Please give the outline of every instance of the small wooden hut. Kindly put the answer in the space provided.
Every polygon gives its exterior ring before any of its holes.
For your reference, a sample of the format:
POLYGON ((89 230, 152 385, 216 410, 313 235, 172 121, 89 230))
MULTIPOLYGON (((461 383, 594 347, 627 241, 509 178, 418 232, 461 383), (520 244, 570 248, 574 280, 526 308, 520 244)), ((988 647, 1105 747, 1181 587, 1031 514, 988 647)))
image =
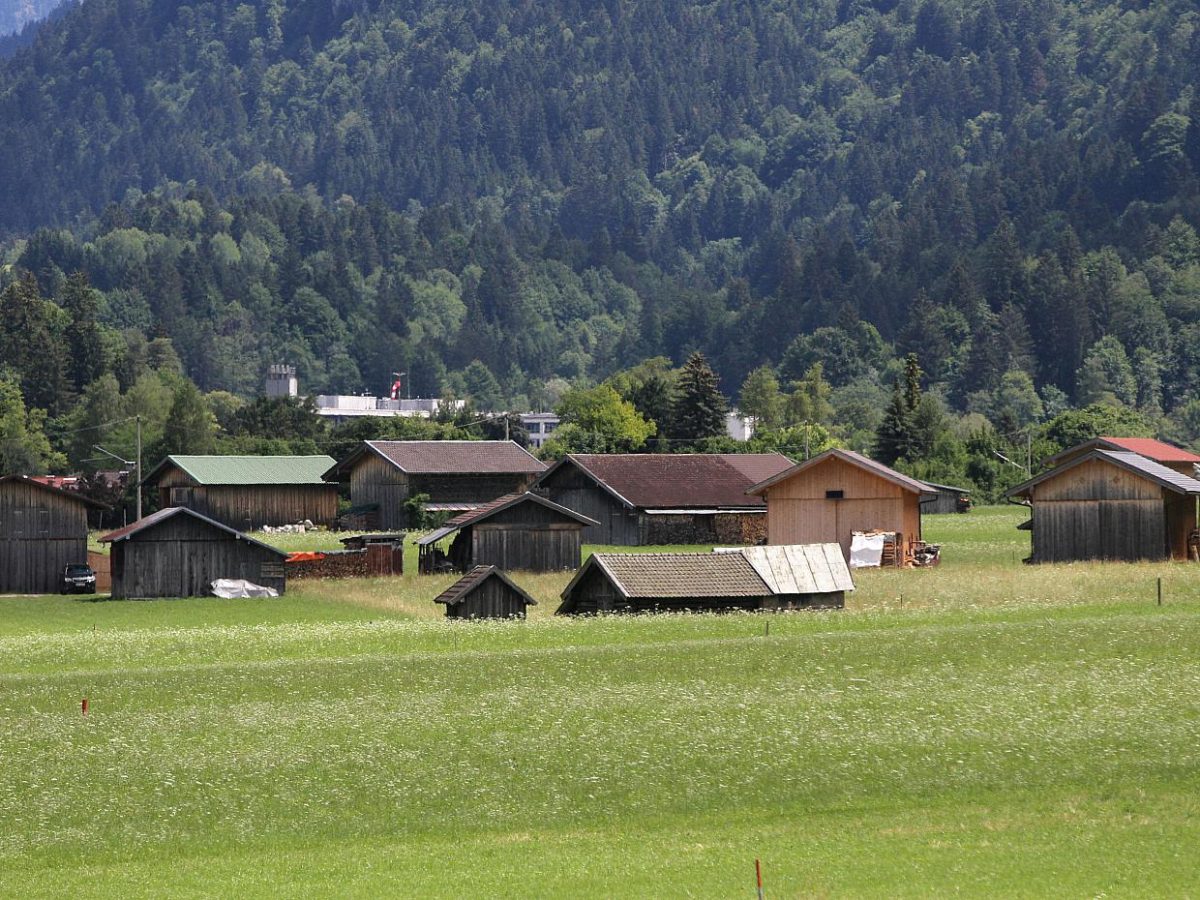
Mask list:
POLYGON ((838 542, 848 560, 853 533, 879 531, 896 533, 904 561, 909 559, 921 538, 921 500, 933 498, 936 493, 930 486, 852 451, 832 449, 754 486, 749 493, 766 499, 768 544, 792 544, 838 542))
POLYGON ((969 489, 930 482, 924 483, 934 491, 936 496, 922 500, 920 506, 922 514, 938 514, 967 513, 973 508, 969 489))
POLYGON ((335 463, 330 456, 259 456, 169 455, 143 479, 143 484, 157 491, 159 507, 185 507, 241 531, 310 521, 316 525, 329 526, 337 515, 337 485, 325 482, 321 476, 335 463))
POLYGON ((1188 538, 1196 526, 1196 498, 1200 496, 1200 481, 1133 452, 1093 449, 1015 487, 1008 496, 1021 499, 1031 508, 1032 562, 1185 559, 1189 557, 1188 538))
POLYGON ((525 591, 518 586, 497 566, 477 566, 436 598, 433 602, 446 605, 446 618, 474 619, 491 618, 525 618, 528 605, 536 605, 536 601, 525 591))
POLYGON ((855 589, 839 545, 831 544, 735 548, 709 553, 594 553, 566 588, 557 614, 571 615, 660 611, 782 610, 813 608, 842 608, 846 591, 855 589))
POLYGON ((489 565, 508 570, 546 572, 576 569, 580 566, 583 529, 597 525, 596 521, 532 493, 526 492, 502 497, 476 510, 464 513, 446 522, 443 526, 418 540, 420 573, 427 574, 442 570, 466 572, 476 566, 489 565), (438 544, 457 532, 447 554, 440 551, 438 544))
POLYGON ((221 523, 186 508, 172 507, 154 513, 130 525, 103 536, 100 541, 111 544, 112 596, 119 599, 205 596, 211 594, 211 583, 217 579, 244 579, 259 585, 273 588, 282 594, 285 588, 284 562, 288 554, 245 535, 221 523))
POLYGON ((526 490, 546 466, 513 441, 367 441, 323 474, 326 481, 349 483, 351 503, 360 525, 371 530, 401 529, 409 525, 405 503, 420 494, 428 497, 425 510, 461 512, 475 509, 504 495, 526 490))
POLYGON ((64 571, 67 565, 87 563, 88 509, 102 510, 106 507, 74 491, 64 490, 25 476, 0 476, 0 594, 11 593, 30 594, 57 593, 62 590, 64 571))

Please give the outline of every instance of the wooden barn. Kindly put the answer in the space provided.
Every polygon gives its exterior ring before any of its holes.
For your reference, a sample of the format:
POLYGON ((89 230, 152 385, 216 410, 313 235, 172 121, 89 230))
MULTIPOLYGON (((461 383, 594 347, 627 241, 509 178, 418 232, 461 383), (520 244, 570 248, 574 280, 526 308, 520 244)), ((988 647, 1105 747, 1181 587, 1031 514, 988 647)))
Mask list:
POLYGON ((765 499, 767 510, 767 541, 770 545, 837 542, 848 560, 853 531, 896 532, 898 545, 908 554, 921 537, 921 500, 934 498, 936 492, 929 486, 853 451, 833 449, 816 456, 754 486, 749 493, 765 499))
POLYGON ((921 512, 927 514, 967 513, 973 508, 969 489, 930 482, 924 483, 935 492, 935 496, 921 500, 921 512))
POLYGON ((839 546, 835 544, 735 548, 708 553, 594 553, 564 590, 558 615, 667 611, 786 610, 812 608, 843 608, 845 592, 855 588, 839 546))
POLYGON ((112 597, 118 599, 138 599, 204 596, 211 594, 211 583, 218 578, 242 579, 283 592, 285 588, 284 562, 288 554, 187 508, 171 507, 152 514, 130 525, 107 534, 100 541, 111 544, 112 597))
POLYGON ((159 508, 184 507, 234 528, 245 531, 309 521, 317 525, 330 526, 337 515, 337 486, 324 481, 322 476, 335 462, 330 456, 259 456, 171 455, 162 460, 143 480, 143 484, 156 490, 159 508))
POLYGON ((1159 440, 1148 438, 1101 436, 1080 443, 1044 460, 1043 467, 1048 469, 1060 466, 1095 449, 1104 449, 1119 452, 1132 452, 1186 475, 1195 477, 1196 471, 1195 467, 1200 463, 1200 455, 1191 452, 1159 440))
POLYGON ((556 462, 538 481, 533 489, 559 504, 598 521, 584 531, 584 543, 626 546, 666 544, 754 544, 765 538, 766 506, 762 498, 747 496, 746 491, 755 484, 792 467, 791 460, 779 453, 755 454, 571 454, 556 462))
POLYGON ((446 605, 446 618, 472 619, 525 618, 528 605, 537 605, 535 600, 515 583, 497 566, 477 566, 436 598, 433 602, 446 605))
POLYGON ((88 509, 102 510, 107 508, 78 493, 50 486, 28 477, 12 475, 0 478, 0 594, 12 593, 29 594, 57 593, 62 590, 64 569, 68 564, 87 564, 88 509))
POLYGON ((417 541, 419 549, 419 571, 424 574, 440 571, 466 571, 479 566, 494 566, 507 570, 546 572, 578 569, 581 561, 582 535, 585 528, 597 525, 596 521, 529 492, 502 497, 478 509, 461 514, 417 541), (438 544, 456 534, 448 552, 443 555, 438 544))
POLYGON ((1093 449, 1015 487, 1008 496, 1022 499, 1031 509, 1032 551, 1030 562, 1058 562, 1084 560, 1134 560, 1189 559, 1188 537, 1196 527, 1196 499, 1200 494, 1200 481, 1133 452, 1093 449))
POLYGON ((546 466, 513 441, 367 441, 323 474, 326 481, 349 483, 352 507, 362 511, 364 525, 370 530, 402 529, 408 526, 405 504, 412 497, 425 494, 429 499, 424 508, 436 511, 466 511, 480 507, 504 495, 525 491, 546 466))

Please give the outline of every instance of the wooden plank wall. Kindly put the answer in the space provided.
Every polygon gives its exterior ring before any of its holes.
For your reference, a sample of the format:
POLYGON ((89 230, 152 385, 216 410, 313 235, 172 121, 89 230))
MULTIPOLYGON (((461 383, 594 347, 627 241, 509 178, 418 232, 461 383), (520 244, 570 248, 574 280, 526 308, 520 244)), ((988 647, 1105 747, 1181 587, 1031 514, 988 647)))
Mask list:
POLYGON ((494 524, 490 520, 470 527, 472 554, 470 565, 494 565, 507 571, 551 572, 577 569, 581 563, 581 552, 583 527, 577 524, 554 523, 522 528, 514 525, 494 524))
POLYGON ((1167 528, 1167 504, 1163 489, 1157 484, 1112 464, 1091 460, 1034 486, 1032 499, 1032 558, 1038 562, 1089 560, 1139 560, 1168 558, 1173 544, 1180 548, 1179 558, 1186 558, 1186 534, 1194 524, 1194 501, 1187 497, 1183 506, 1175 504, 1177 512, 1172 521, 1172 535, 1169 542, 1167 528), (1192 503, 1192 513, 1188 515, 1185 504, 1192 503))
POLYGON ((86 505, 72 498, 39 488, 27 482, 5 482, 0 485, 0 593, 56 593, 61 590, 63 571, 67 565, 87 563, 87 526, 86 505))
POLYGON ((474 590, 459 604, 447 607, 446 614, 448 618, 474 619, 479 618, 505 618, 524 617, 526 613, 526 604, 523 598, 497 577, 491 577, 474 590))
POLYGON ((112 559, 114 598, 190 597, 210 595, 210 583, 217 578, 240 578, 284 592, 283 560, 278 554, 251 542, 239 539, 188 517, 176 516, 156 527, 114 545, 112 559))
POLYGON ((393 465, 371 452, 365 452, 351 470, 350 484, 351 504, 355 506, 370 504, 378 504, 378 528, 385 531, 403 528, 407 525, 404 509, 404 504, 409 496, 408 476, 393 465))
POLYGON ((274 526, 299 523, 307 519, 317 525, 330 526, 337 514, 337 484, 317 485, 198 485, 178 467, 172 466, 167 468, 157 482, 159 507, 184 506, 239 530, 254 530, 266 525, 274 526), (174 488, 188 489, 186 502, 174 502, 179 498, 171 493, 174 488))
POLYGON ((767 491, 768 521, 768 544, 839 543, 848 559, 852 531, 879 530, 901 532, 906 540, 919 539, 921 533, 919 499, 918 495, 905 491, 896 484, 836 458, 831 458, 821 464, 775 485, 767 491), (826 491, 842 490, 844 499, 826 499, 826 491))
POLYGON ((598 521, 600 525, 586 527, 583 534, 583 543, 622 546, 638 546, 642 540, 639 512, 627 508, 585 476, 574 465, 566 464, 539 485, 539 492, 555 503, 598 521))

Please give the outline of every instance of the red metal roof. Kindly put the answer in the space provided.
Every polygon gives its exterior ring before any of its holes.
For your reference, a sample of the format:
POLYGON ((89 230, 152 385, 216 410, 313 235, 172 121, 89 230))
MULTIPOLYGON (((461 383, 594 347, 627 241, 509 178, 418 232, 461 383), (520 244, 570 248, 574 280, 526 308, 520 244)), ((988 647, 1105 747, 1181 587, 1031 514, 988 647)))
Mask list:
POLYGON ((1200 455, 1191 452, 1159 440, 1147 438, 1105 436, 1098 439, 1114 446, 1114 449, 1126 450, 1160 463, 1200 463, 1200 455))
POLYGON ((791 460, 779 453, 763 454, 582 454, 569 456, 558 465, 572 462, 635 508, 743 508, 765 506, 761 498, 747 496, 745 491, 758 481, 791 467, 791 460))

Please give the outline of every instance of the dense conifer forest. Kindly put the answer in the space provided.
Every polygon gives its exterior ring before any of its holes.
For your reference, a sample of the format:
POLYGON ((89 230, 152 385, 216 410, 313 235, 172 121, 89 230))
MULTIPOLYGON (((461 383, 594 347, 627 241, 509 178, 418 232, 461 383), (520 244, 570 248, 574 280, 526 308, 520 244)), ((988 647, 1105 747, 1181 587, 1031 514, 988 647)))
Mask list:
POLYGON ((603 381, 657 429, 658 449, 693 445, 656 404, 694 351, 702 351, 729 399, 758 416, 788 449, 839 440, 930 476, 970 481, 985 493, 1021 475, 1015 460, 1090 423, 1196 443, 1200 436, 1200 29, 1194 3, 1042 0, 716 0, 712 2, 447 2, 87 0, 36 31, 31 45, 0 64, 0 258, 4 265, 0 354, 25 434, 46 433, 49 452, 82 464, 65 437, 86 413, 89 391, 123 399, 151 374, 173 400, 193 385, 229 439, 236 407, 257 392, 267 363, 294 362, 308 391, 383 390, 393 370, 409 371, 415 393, 468 395, 481 408, 558 406, 603 381), (43 335, 62 351, 25 353, 30 334, 43 335))

